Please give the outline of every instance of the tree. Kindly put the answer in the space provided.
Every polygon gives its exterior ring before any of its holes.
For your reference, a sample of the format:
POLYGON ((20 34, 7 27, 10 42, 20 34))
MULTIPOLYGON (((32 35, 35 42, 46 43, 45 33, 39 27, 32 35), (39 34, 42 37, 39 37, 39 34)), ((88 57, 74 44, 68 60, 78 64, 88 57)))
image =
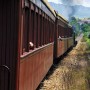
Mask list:
POLYGON ((81 25, 81 27, 84 33, 85 32, 90 32, 90 24, 86 23, 85 23, 81 25))
POLYGON ((80 32, 80 24, 78 22, 80 19, 73 17, 71 17, 70 23, 73 27, 74 31, 76 35, 77 36, 80 32))

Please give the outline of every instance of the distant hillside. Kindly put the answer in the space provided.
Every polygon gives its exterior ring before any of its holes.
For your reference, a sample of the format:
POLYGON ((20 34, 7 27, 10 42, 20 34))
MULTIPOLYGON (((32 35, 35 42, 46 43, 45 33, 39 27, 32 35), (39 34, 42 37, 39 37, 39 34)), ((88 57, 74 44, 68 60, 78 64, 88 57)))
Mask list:
POLYGON ((50 5, 57 11, 62 15, 67 18, 69 18, 69 16, 72 17, 73 16, 77 17, 82 18, 90 17, 90 8, 89 7, 85 7, 81 5, 69 6, 61 4, 57 4, 52 2, 50 2, 50 5))

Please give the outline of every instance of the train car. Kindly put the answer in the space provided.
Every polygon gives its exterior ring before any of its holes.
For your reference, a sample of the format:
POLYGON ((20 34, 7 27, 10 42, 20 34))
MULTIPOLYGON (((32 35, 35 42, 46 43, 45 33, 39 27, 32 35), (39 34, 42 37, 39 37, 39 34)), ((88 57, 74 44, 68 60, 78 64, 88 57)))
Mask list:
POLYGON ((54 38, 55 20, 55 14, 53 8, 52 10, 46 0, 8 0, 10 1, 4 0, 0 0, 0 90, 35 90, 46 74, 52 65, 53 63, 53 52, 54 38))
POLYGON ((55 60, 61 56, 66 52, 67 52, 68 49, 71 49, 69 48, 73 46, 73 31, 71 26, 70 26, 68 21, 63 17, 56 12, 55 11, 56 15, 56 20, 55 24, 56 22, 55 27, 55 37, 54 50, 54 62, 57 62, 55 60))
POLYGON ((57 13, 56 14, 56 21, 55 24, 56 22, 55 26, 56 24, 55 29, 56 34, 55 32, 55 37, 54 50, 54 59, 55 59, 59 57, 65 53, 67 49, 67 33, 68 21, 62 17, 62 16, 57 13))
POLYGON ((56 58, 57 58, 66 52, 68 48, 70 48, 72 44, 72 36, 71 30, 72 32, 71 27, 68 26, 68 21, 59 15, 57 17, 54 11, 50 6, 47 1, 47 0, 6 0, 0 0, 0 90, 36 90, 36 89, 49 70, 53 63, 53 57, 56 58))
POLYGON ((20 0, 0 0, 0 90, 16 90, 17 87, 16 84, 17 79, 16 81, 18 75, 17 74, 18 67, 19 57, 20 57, 19 54, 19 35, 18 35, 20 30, 19 27, 19 18, 20 0))
POLYGON ((53 55, 54 37, 55 19, 55 15, 53 11, 50 7, 49 4, 47 4, 46 0, 36 0, 26 1, 26 0, 22 2, 22 9, 24 6, 24 10, 22 14, 21 15, 22 19, 21 17, 22 22, 21 27, 22 27, 21 32, 21 40, 20 63, 19 81, 19 90, 36 90, 36 89, 42 80, 45 76, 52 65, 53 63, 53 55))

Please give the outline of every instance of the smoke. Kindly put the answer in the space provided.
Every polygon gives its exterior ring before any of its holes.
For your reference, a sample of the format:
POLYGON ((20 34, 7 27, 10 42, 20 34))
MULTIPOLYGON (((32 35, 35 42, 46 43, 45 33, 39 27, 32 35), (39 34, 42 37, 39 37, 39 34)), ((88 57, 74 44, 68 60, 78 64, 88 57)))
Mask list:
POLYGON ((70 21, 70 18, 74 16, 78 9, 73 6, 78 4, 79 5, 83 4, 83 0, 60 0, 62 3, 62 4, 66 5, 65 6, 66 15, 70 21))
POLYGON ((84 3, 82 2, 85 0, 61 0, 62 3, 68 5, 72 5, 70 6, 78 4, 80 5, 84 3))

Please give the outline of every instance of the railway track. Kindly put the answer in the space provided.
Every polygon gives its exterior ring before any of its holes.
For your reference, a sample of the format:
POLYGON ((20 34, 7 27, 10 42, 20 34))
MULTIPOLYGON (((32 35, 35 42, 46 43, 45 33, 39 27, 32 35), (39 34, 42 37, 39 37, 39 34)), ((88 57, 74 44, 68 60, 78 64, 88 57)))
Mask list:
POLYGON ((83 34, 80 34, 76 39, 77 42, 81 40, 83 36, 83 34))
POLYGON ((79 41, 76 47, 74 48, 73 49, 71 52, 69 52, 67 56, 62 60, 61 61, 56 67, 53 67, 53 70, 49 71, 48 75, 46 77, 37 90, 90 90, 90 85, 89 87, 90 79, 90 63, 88 55, 90 55, 86 53, 86 44, 85 42, 81 42, 81 40, 83 36, 84 35, 81 35, 78 40, 79 40, 79 41))

